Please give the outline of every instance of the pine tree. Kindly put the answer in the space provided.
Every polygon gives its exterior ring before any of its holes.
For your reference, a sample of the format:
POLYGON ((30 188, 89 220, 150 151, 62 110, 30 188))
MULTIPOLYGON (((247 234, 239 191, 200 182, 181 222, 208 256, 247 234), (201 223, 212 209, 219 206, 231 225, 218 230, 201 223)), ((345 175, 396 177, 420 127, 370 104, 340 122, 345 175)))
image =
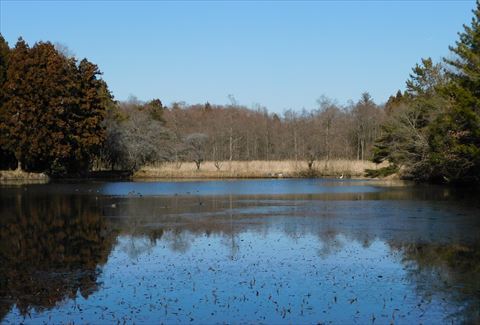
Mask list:
POLYGON ((473 17, 470 26, 464 25, 464 32, 458 34, 460 39, 456 42, 456 46, 450 46, 449 48, 456 57, 453 59, 445 59, 445 62, 453 68, 450 72, 451 78, 455 81, 455 85, 466 91, 460 95, 468 97, 471 107, 478 111, 480 108, 480 0, 477 0, 477 8, 473 12, 473 17))
POLYGON ((464 31, 459 34, 459 40, 450 49, 454 55, 454 59, 445 59, 445 62, 451 67, 448 74, 451 80, 441 91, 449 101, 445 114, 440 115, 431 126, 430 141, 432 149, 431 162, 435 169, 437 178, 442 178, 447 181, 459 181, 476 182, 480 181, 480 1, 477 1, 477 8, 473 12, 473 16, 470 26, 464 25, 464 31))
POLYGON ((407 89, 403 95, 399 92, 396 97, 388 101, 389 115, 382 127, 382 136, 376 141, 373 161, 378 163, 387 160, 395 166, 402 167, 403 176, 420 180, 427 180, 431 178, 432 172, 429 159, 430 155, 429 138, 429 124, 435 119, 445 102, 437 92, 438 88, 445 85, 448 80, 440 64, 434 64, 431 59, 422 59, 421 64, 415 65, 406 84, 407 89))
POLYGON ((439 64, 434 64, 431 58, 426 58, 421 60, 421 64, 416 64, 412 70, 413 74, 410 74, 410 79, 406 81, 407 94, 413 97, 421 97, 419 96, 430 97, 435 96, 438 85, 444 81, 445 77, 442 70, 442 66, 439 64))
POLYGON ((374 157, 376 161, 388 160, 396 164, 405 166, 408 173, 415 179, 449 182, 480 182, 480 1, 479 0, 470 25, 464 25, 464 31, 459 34, 459 39, 454 46, 450 47, 454 57, 443 61, 449 66, 446 71, 439 65, 434 65, 430 59, 423 59, 421 65, 416 65, 407 84, 403 107, 393 110, 389 120, 384 127, 384 133, 377 143, 374 157))

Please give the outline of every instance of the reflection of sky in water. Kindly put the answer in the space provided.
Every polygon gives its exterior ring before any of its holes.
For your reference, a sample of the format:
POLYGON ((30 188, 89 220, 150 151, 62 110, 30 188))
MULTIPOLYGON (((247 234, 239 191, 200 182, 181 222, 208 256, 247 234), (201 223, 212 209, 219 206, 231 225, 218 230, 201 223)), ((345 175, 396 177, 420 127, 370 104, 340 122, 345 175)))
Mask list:
POLYGON ((184 182, 153 182, 149 183, 135 182, 114 182, 105 184, 102 189, 102 193, 106 195, 117 195, 124 196, 130 193, 134 194, 149 195, 220 195, 229 194, 236 195, 269 194, 273 195, 284 194, 339 193, 348 193, 357 192, 362 193, 378 191, 379 189, 373 186, 365 185, 365 181, 349 180, 345 181, 316 179, 309 180, 287 179, 276 180, 266 179, 261 180, 200 181, 184 182))
POLYGON ((468 196, 446 188, 424 187, 379 188, 369 182, 329 180, 250 180, 237 181, 141 183, 123 182, 101 182, 67 183, 4 188, 0 194, 0 258, 5 258, 7 267, 0 266, 0 315, 5 323, 57 323, 64 322, 87 323, 121 322, 149 323, 329 323, 418 323, 461 322, 464 316, 480 320, 478 304, 479 275, 480 207, 478 199, 463 200, 468 196), (14 255, 8 247, 16 247, 14 255))
MULTIPOLYGON (((416 295, 414 287, 408 280, 400 254, 392 253, 388 245, 381 241, 374 241, 367 247, 339 235, 324 243, 313 236, 294 238, 286 237, 284 233, 273 231, 265 234, 246 232, 232 237, 216 236, 187 238, 190 246, 187 251, 172 250, 172 241, 160 240, 155 244, 144 238, 121 237, 99 279, 102 288, 86 300, 80 297, 43 313, 31 312, 31 321, 58 323, 68 321, 80 322, 125 320, 140 323, 190 323, 248 322, 261 323, 312 323, 333 321, 337 323, 371 323, 374 318, 377 323, 397 322, 414 324, 420 320, 438 320, 453 312, 459 306, 453 306, 434 295, 428 301, 416 295)), ((18 320, 17 312, 12 312, 4 321, 8 322, 18 320)))

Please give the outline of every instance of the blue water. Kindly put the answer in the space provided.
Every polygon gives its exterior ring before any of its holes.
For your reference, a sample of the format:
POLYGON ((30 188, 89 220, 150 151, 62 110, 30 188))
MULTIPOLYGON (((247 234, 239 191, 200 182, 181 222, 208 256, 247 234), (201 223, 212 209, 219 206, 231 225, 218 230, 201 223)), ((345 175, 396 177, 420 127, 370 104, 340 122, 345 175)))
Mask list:
POLYGON ((133 182, 92 182, 0 187, 0 320, 5 324, 30 323, 179 323, 260 323, 272 324, 311 323, 373 323, 426 324, 478 322, 480 301, 480 206, 475 192, 440 187, 396 186, 385 187, 373 182, 325 180, 244 180, 238 181, 168 182, 137 183, 133 182))
POLYGON ((101 192, 107 195, 125 195, 129 194, 148 195, 244 195, 267 194, 271 195, 294 194, 342 193, 361 193, 378 191, 379 189, 372 185, 366 185, 364 181, 352 180, 347 180, 343 181, 337 180, 313 179, 263 179, 257 180, 199 181, 177 182, 118 182, 108 183, 101 187, 101 192))

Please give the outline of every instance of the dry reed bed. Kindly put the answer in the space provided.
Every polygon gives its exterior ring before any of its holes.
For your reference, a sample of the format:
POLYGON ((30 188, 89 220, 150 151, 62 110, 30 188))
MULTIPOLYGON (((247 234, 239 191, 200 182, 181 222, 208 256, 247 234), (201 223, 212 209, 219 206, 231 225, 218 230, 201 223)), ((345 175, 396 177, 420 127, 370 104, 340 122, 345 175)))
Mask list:
POLYGON ((300 177, 308 175, 315 176, 324 176, 339 177, 339 176, 360 178, 364 176, 365 169, 376 169, 384 166, 378 165, 369 161, 351 160, 331 160, 329 161, 316 161, 313 167, 313 172, 309 173, 307 162, 303 161, 228 161, 220 162, 220 169, 216 168, 214 162, 209 161, 202 164, 200 170, 197 170, 196 165, 192 162, 176 163, 172 162, 149 166, 144 167, 134 174, 134 178, 260 178, 283 177, 300 177))
POLYGON ((32 173, 19 170, 9 170, 7 171, 0 171, 0 182, 4 183, 9 182, 21 181, 44 182, 48 181, 49 177, 46 174, 42 173, 32 173))

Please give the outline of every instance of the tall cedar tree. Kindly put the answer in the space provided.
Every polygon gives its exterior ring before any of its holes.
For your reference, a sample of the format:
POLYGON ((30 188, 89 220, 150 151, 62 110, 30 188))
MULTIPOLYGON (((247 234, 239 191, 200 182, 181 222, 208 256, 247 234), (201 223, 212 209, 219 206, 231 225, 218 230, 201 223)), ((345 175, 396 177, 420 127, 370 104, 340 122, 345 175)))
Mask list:
POLYGON ((1 131, 6 143, 6 148, 14 152, 21 168, 31 171, 46 171, 52 174, 80 174, 86 172, 91 163, 92 156, 98 151, 105 136, 101 124, 103 120, 103 107, 102 90, 106 85, 95 77, 99 74, 97 67, 85 60, 77 67, 75 59, 66 57, 58 52, 51 43, 37 43, 31 49, 21 38, 11 52, 4 90, 5 97, 4 110, 5 115, 0 126, 1 131))
MULTIPOLYGON (((10 50, 8 44, 2 35, 0 33, 0 86, 3 85, 6 79, 6 71, 7 69, 10 50)), ((1 97, 1 92, 0 95, 1 97)))
POLYGON ((473 12, 473 17, 470 26, 464 25, 464 31, 460 34, 455 46, 449 48, 454 54, 454 59, 444 59, 451 68, 449 74, 451 81, 441 91, 448 98, 450 103, 445 114, 441 115, 432 125, 430 141, 433 152, 431 162, 436 171, 436 177, 441 177, 448 181, 480 182, 480 1, 477 0, 477 8, 473 12))
MULTIPOLYGON (((10 49, 7 42, 0 33, 0 121, 2 121, 2 117, 4 112, 3 105, 5 100, 3 90, 3 86, 6 80, 6 76, 8 64, 10 53, 10 49)), ((6 169, 13 168, 17 165, 14 153, 6 149, 5 137, 0 134, 0 169, 6 169)))
POLYGON ((98 66, 83 58, 78 67, 78 75, 80 94, 80 105, 72 110, 72 116, 69 120, 69 133, 74 151, 70 161, 69 170, 74 171, 81 170, 89 170, 93 158, 99 154, 103 143, 106 137, 106 133, 103 124, 106 108, 110 107, 112 99, 105 82, 97 77, 100 73, 98 66))
POLYGON ((31 60, 28 60, 28 53, 30 49, 26 43, 20 38, 16 44, 15 48, 10 51, 9 62, 6 73, 6 79, 2 87, 3 99, 2 114, 0 122, 0 131, 2 144, 4 149, 13 151, 18 162, 22 160, 22 152, 29 149, 22 147, 21 142, 27 142, 27 139, 20 140, 21 133, 19 129, 25 127, 20 121, 24 117, 20 115, 20 111, 25 106, 26 102, 23 98, 25 96, 18 96, 17 93, 24 93, 19 87, 18 82, 22 82, 23 78, 27 79, 26 72, 28 69, 27 65, 31 65, 31 60))

